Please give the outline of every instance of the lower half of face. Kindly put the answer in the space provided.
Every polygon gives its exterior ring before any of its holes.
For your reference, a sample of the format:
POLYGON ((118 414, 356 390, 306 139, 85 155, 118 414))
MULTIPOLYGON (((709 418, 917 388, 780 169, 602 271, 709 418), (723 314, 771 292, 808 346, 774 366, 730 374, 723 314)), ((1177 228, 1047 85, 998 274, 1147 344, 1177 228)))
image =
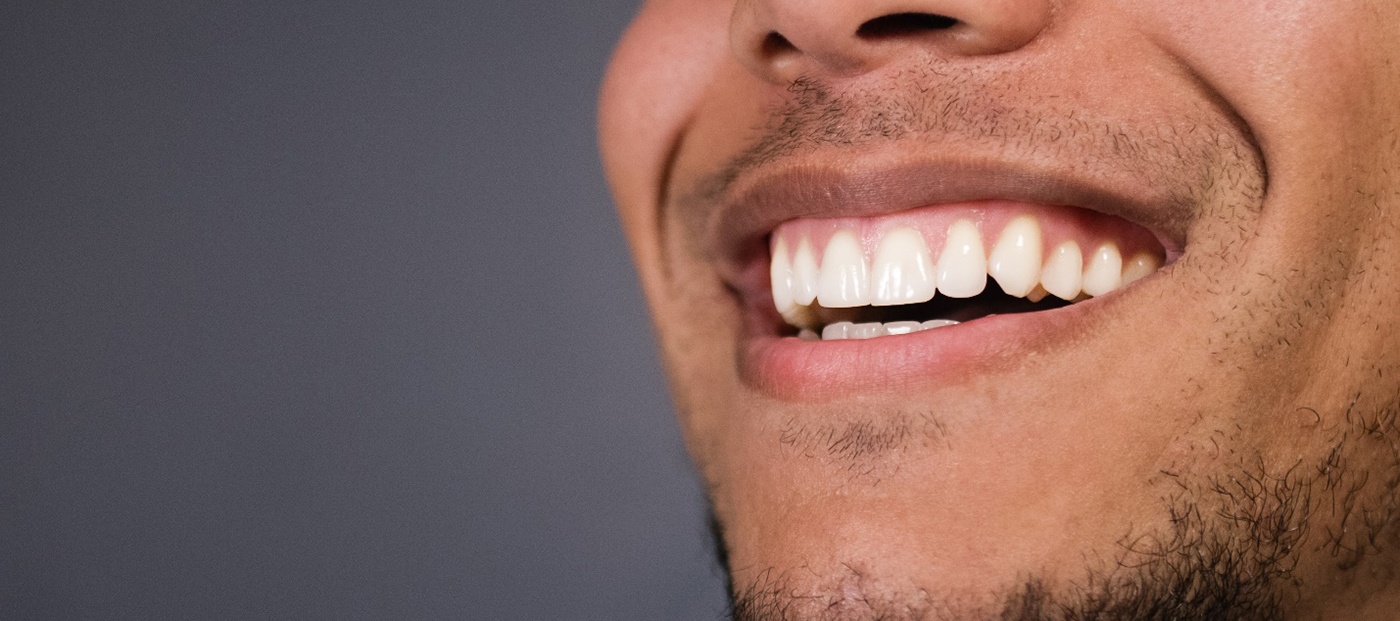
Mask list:
POLYGON ((683 45, 692 81, 649 104, 667 57, 652 53, 662 24, 727 24, 734 10, 678 2, 650 4, 620 50, 604 96, 604 152, 649 296, 689 446, 710 491, 742 618, 1190 619, 1355 618, 1390 609, 1400 532, 1400 349, 1400 150, 1394 106, 1400 82, 1386 73, 1396 51, 1377 24, 1383 8, 1352 5, 1324 16, 1295 2, 1277 15, 1227 2, 1222 8, 1066 3, 1055 26, 1015 53, 973 57, 910 46, 865 74, 810 74, 779 85, 721 44, 683 45), (1269 23, 1287 15, 1275 33, 1235 32, 1222 23, 1269 23), (666 131, 634 133, 641 117, 666 131))

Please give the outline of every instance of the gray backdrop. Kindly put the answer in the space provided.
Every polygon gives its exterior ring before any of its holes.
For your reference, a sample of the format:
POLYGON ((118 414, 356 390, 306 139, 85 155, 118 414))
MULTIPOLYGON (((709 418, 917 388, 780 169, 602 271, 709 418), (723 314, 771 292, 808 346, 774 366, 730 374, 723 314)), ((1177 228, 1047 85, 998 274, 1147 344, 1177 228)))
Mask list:
POLYGON ((596 87, 611 46, 635 8, 633 1, 207 2, 8 0, 0 10, 0 554, 0 619, 717 619, 723 607, 720 580, 708 553, 701 500, 664 392, 642 303, 601 176, 593 135, 596 87))

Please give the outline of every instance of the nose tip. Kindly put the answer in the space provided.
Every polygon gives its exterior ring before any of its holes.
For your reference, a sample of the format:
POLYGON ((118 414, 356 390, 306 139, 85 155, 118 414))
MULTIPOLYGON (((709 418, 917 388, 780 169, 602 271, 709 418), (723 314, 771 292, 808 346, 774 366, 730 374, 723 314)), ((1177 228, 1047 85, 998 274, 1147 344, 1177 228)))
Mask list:
POLYGON ((948 56, 973 56, 999 54, 1017 50, 1036 38, 1045 29, 1052 15, 1052 0, 738 0, 731 21, 731 44, 737 57, 755 74, 774 83, 788 83, 800 76, 814 73, 838 76, 857 75, 882 66, 892 58, 912 48, 923 48, 948 56))

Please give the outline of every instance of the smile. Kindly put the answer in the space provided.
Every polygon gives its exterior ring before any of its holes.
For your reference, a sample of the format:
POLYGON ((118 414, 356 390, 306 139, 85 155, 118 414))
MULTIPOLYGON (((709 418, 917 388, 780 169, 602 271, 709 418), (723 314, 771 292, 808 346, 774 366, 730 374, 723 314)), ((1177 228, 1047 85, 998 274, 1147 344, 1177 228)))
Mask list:
POLYGON ((1118 218, 1088 210, 1004 201, 977 202, 922 208, 895 214, 861 218, 796 219, 779 224, 770 237, 770 286, 775 309, 798 337, 806 341, 860 339, 913 333, 999 315, 1047 310, 1114 292, 1154 272, 1165 264, 1165 251, 1151 232, 1118 218))
POLYGON ((1162 303, 1170 279, 1156 279, 1185 254, 1190 203, 1179 199, 1174 185, 1157 183, 1108 167, 1088 176, 1042 162, 966 158, 893 164, 877 154, 843 156, 841 169, 800 166, 758 172, 735 181, 715 210, 707 211, 706 249, 743 317, 736 350, 738 376, 755 391, 783 399, 818 400, 855 391, 903 390, 927 384, 949 387, 970 378, 1008 372, 1047 355, 1073 355, 1138 324, 1162 303))
POLYGON ((1117 166, 1079 170, 1014 152, 945 154, 918 161, 896 158, 882 150, 809 153, 801 162, 782 162, 750 169, 716 191, 705 181, 678 195, 675 206, 689 235, 729 292, 741 326, 735 334, 735 371, 749 389, 784 400, 819 401, 841 396, 957 385, 997 373, 1012 372, 1031 361, 1095 350, 1106 340, 1139 324, 1163 308, 1174 278, 1163 278, 1185 254, 1194 202, 1179 183, 1162 183, 1117 166))

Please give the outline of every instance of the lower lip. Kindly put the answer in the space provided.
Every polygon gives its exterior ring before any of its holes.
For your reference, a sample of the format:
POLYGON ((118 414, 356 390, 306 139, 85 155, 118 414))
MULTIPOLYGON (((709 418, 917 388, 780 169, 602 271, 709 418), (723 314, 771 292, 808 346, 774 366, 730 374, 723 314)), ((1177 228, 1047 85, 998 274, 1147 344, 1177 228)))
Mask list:
POLYGON ((746 383, 758 391, 784 400, 809 401, 841 396, 908 390, 913 387, 961 384, 985 374, 1023 364, 1027 354, 1063 344, 1086 331, 1081 324, 1105 310, 1107 300, 1092 299, 1061 308, 1036 312, 989 316, 954 325, 905 334, 858 340, 807 341, 794 337, 777 335, 773 330, 775 313, 752 311, 740 358, 740 372, 746 383))

